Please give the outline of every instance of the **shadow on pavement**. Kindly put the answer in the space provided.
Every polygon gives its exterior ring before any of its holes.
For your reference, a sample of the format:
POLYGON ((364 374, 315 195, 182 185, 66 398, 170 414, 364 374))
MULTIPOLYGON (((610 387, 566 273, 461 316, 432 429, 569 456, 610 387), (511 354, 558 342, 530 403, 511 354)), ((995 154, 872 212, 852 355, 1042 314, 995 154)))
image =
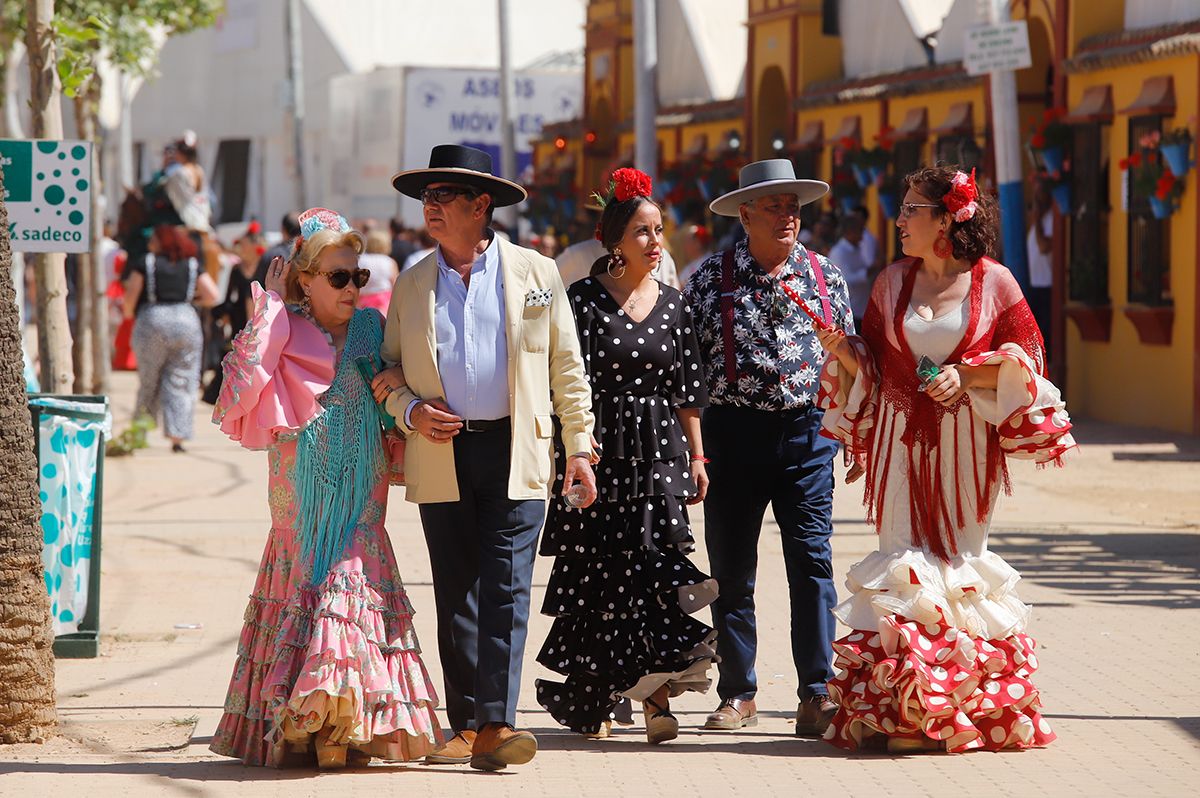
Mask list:
POLYGON ((1184 435, 1179 433, 1163 430, 1110 424, 1089 419, 1073 419, 1073 433, 1076 439, 1084 445, 1164 444, 1172 444, 1182 451, 1200 451, 1200 437, 1184 435))
POLYGON ((1093 533, 1078 531, 1065 534, 1035 534, 998 530, 988 546, 1019 571, 1024 579, 1103 603, 1172 608, 1200 608, 1200 534, 1188 532, 1093 533))
POLYGON ((1200 717, 1115 715, 1096 715, 1052 713, 1044 713, 1045 717, 1052 720, 1079 720, 1092 722, 1097 721, 1119 721, 1123 722, 1136 721, 1146 721, 1169 722, 1177 726, 1180 730, 1196 739, 1200 740, 1200 717))

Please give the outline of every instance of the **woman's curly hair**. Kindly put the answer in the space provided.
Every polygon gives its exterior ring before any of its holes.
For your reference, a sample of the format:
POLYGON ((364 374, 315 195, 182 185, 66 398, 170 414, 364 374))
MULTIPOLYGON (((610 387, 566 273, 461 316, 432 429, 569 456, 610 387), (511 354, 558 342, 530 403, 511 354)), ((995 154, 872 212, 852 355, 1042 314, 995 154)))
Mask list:
POLYGON ((994 257, 997 238, 998 214, 996 200, 991 193, 980 190, 976 198, 977 207, 973 217, 963 222, 954 221, 953 216, 945 205, 944 197, 950 192, 954 176, 963 169, 956 166, 941 164, 936 166, 923 168, 906 175, 904 182, 906 191, 912 189, 929 201, 938 204, 941 213, 949 214, 951 218, 947 236, 952 245, 954 258, 972 263, 984 256, 994 257))

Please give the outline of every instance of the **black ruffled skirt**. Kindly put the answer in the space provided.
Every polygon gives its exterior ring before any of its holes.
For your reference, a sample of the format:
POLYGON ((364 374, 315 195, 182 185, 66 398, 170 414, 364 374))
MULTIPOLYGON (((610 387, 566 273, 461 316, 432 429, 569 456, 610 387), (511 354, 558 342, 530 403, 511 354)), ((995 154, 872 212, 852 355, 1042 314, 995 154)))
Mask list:
POLYGON ((620 395, 597 398, 597 429, 605 457, 597 468, 598 500, 586 510, 575 510, 561 501, 561 476, 565 464, 562 449, 558 453, 556 485, 539 553, 556 557, 541 612, 556 619, 538 657, 539 663, 565 677, 565 681, 537 680, 537 700, 560 724, 582 733, 595 733, 625 695, 641 701, 666 684, 672 696, 691 690, 705 692, 711 682, 706 671, 715 660, 715 630, 690 616, 716 598, 716 582, 693 565, 687 556, 694 548, 685 501, 697 490, 688 468, 688 447, 667 400, 620 395))

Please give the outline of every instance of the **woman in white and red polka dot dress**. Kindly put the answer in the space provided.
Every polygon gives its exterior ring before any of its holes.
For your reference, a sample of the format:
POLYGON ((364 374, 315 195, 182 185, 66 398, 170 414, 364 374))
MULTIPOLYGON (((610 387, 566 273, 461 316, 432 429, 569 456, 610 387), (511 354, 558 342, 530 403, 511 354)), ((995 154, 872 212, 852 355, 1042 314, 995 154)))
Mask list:
POLYGON ((1008 488, 1007 456, 1056 463, 1075 445, 1060 392, 1045 378, 1043 340, 1017 282, 1005 267, 988 257, 996 236, 995 201, 977 194, 973 175, 940 166, 912 173, 897 224, 906 259, 889 266, 876 281, 860 337, 820 332, 821 343, 832 353, 822 372, 820 397, 826 433, 841 440, 867 474, 865 502, 879 533, 879 549, 851 568, 846 583, 852 594, 834 612, 853 631, 834 643, 836 676, 828 687, 839 706, 825 739, 852 750, 884 743, 892 751, 996 749, 1046 745, 1056 737, 1040 713, 1040 694, 1030 679, 1037 666, 1033 639, 1025 633, 1031 610, 1013 592, 1020 574, 986 546, 991 516, 1001 486, 1008 488))

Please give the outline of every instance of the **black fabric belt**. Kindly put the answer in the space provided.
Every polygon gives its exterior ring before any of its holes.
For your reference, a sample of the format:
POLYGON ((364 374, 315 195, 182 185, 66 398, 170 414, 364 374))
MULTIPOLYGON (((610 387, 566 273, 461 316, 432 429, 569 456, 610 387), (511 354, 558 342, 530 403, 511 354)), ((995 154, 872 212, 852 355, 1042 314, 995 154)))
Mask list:
POLYGON ((491 420, 464 420, 463 432, 488 432, 511 428, 511 417, 505 417, 501 419, 491 420))

